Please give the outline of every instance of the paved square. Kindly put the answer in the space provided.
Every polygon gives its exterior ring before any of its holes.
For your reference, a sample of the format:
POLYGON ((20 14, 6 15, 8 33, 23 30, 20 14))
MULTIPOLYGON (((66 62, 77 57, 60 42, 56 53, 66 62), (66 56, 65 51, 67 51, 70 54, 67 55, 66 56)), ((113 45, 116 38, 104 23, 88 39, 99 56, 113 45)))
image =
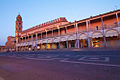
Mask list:
POLYGON ((6 53, 0 54, 0 78, 3 80, 120 80, 120 51, 107 51, 103 52, 99 51, 97 53, 92 51, 85 51, 87 52, 81 51, 74 52, 70 51, 69 51, 67 52, 32 52, 26 53, 28 52, 10 53, 6 53))

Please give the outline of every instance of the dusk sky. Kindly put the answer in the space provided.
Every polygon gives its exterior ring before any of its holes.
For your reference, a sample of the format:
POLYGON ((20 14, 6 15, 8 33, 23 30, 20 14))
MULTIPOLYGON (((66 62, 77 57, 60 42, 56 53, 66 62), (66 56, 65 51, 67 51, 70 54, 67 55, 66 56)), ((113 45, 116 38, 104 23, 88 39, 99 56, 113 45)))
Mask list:
POLYGON ((27 29, 31 27, 35 26, 48 21, 61 17, 66 17, 66 19, 70 22, 72 22, 76 20, 79 20, 100 14, 104 13, 118 9, 120 9, 120 0, 0 0, 0 45, 5 45, 6 40, 7 42, 7 37, 10 36, 15 36, 15 26, 16 16, 20 13, 21 17, 22 15, 23 25, 23 30, 27 29))

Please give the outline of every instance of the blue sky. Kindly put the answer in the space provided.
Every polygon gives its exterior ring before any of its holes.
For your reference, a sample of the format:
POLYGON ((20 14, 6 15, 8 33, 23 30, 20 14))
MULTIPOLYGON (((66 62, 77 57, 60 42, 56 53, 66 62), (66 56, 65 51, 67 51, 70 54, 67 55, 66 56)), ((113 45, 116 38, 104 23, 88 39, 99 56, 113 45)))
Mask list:
POLYGON ((72 22, 76 20, 80 20, 86 18, 107 12, 112 11, 116 9, 120 9, 120 1, 118 0, 0 0, 0 45, 5 45, 5 43, 7 40, 7 36, 15 36, 15 24, 16 16, 20 13, 21 17, 22 15, 23 23, 23 30, 27 29, 34 26, 51 20, 61 17, 66 17, 66 19, 70 22, 72 22))

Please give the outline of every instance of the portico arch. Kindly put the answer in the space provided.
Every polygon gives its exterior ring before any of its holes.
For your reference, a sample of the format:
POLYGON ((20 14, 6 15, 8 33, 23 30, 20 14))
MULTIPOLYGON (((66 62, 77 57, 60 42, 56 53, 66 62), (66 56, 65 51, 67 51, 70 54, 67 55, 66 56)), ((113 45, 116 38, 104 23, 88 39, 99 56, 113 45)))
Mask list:
POLYGON ((76 35, 75 34, 73 35, 69 35, 68 38, 68 47, 71 48, 75 48, 76 39, 76 35))
POLYGON ((94 31, 96 32, 93 32, 91 36, 92 40, 92 47, 103 47, 104 46, 104 42, 103 33, 99 31, 94 31))
POLYGON ((105 37, 108 37, 119 36, 119 32, 118 31, 114 29, 109 29, 111 30, 107 30, 105 33, 105 37))
POLYGON ((87 35, 83 33, 81 34, 80 34, 78 38, 79 40, 80 48, 88 47, 88 35, 87 35))
POLYGON ((105 34, 107 47, 120 47, 119 33, 118 30, 114 29, 110 29, 106 31, 105 34))

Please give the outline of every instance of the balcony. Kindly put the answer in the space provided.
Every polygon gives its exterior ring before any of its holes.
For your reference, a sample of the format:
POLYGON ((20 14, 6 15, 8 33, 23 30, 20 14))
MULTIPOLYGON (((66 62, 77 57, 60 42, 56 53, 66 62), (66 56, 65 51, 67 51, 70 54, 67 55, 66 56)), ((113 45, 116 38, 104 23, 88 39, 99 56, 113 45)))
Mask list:
POLYGON ((34 43, 40 44, 43 43, 55 43, 64 41, 69 40, 83 39, 81 38, 85 39, 89 36, 87 35, 88 33, 90 37, 91 34, 89 33, 96 31, 100 31, 105 30, 112 29, 120 27, 120 25, 114 24, 110 25, 105 25, 102 27, 103 26, 98 26, 98 28, 90 28, 88 32, 87 31, 87 30, 77 32, 79 33, 72 32, 74 33, 69 33, 62 35, 58 35, 52 36, 45 38, 40 39, 36 40, 35 37, 32 42, 31 39, 26 40, 26 43, 25 40, 18 44, 22 44, 24 46, 28 45, 32 45, 34 43))

